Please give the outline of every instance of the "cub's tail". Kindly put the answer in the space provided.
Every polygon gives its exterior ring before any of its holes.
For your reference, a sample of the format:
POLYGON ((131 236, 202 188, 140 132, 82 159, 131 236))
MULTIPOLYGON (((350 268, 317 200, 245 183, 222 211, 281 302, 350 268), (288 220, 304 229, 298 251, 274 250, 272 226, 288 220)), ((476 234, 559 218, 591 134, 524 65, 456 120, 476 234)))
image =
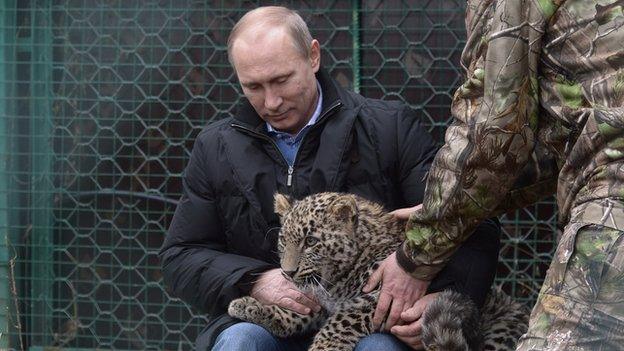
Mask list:
POLYGON ((468 296, 448 290, 441 293, 428 307, 424 313, 423 318, 423 325, 422 338, 424 346, 428 350, 462 351, 471 350, 483 350, 483 337, 480 327, 480 314, 476 306, 468 296))
POLYGON ((529 312, 527 307, 515 301, 509 296, 497 289, 493 289, 487 299, 481 312, 468 296, 448 290, 441 293, 430 305, 425 312, 423 318, 423 343, 427 350, 446 350, 450 351, 483 350, 514 350, 519 337, 526 331, 527 327, 529 312))
POLYGON ((515 350, 518 339, 528 330, 528 322, 530 314, 530 309, 525 305, 516 301, 510 296, 498 289, 492 289, 482 308, 481 327, 484 338, 484 350, 515 350))

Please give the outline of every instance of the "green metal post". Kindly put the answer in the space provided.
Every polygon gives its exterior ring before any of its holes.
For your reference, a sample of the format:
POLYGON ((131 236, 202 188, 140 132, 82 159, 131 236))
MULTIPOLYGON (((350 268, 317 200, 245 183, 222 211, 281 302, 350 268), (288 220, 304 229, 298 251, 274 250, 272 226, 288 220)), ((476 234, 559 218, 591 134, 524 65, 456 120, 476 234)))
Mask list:
POLYGON ((353 40, 352 48, 353 52, 352 56, 353 60, 352 66, 353 76, 353 89, 356 93, 360 93, 361 67, 360 57, 361 43, 360 35, 361 27, 360 20, 361 4, 361 0, 352 0, 352 18, 351 31, 353 40))
MULTIPOLYGON (((6 94, 5 84, 7 84, 6 77, 6 69, 7 62, 5 49, 7 46, 5 35, 0 34, 0 113, 4 116, 1 120, 0 125, 0 348, 8 348, 9 344, 9 325, 10 312, 9 308, 10 304, 9 271, 9 261, 8 244, 9 240, 8 211, 8 158, 7 128, 8 121, 5 111, 8 100, 6 94)), ((9 12, 7 6, 4 2, 0 2, 0 28, 7 28, 6 23, 6 18, 9 12)))
POLYGON ((19 326, 19 315, 15 312, 17 297, 12 295, 12 288, 16 285, 15 278, 16 269, 12 247, 15 238, 11 229, 10 219, 12 218, 11 201, 11 179, 10 175, 11 169, 12 141, 14 137, 11 135, 10 116, 14 116, 12 98, 14 81, 15 63, 15 33, 14 26, 16 17, 14 0, 8 0, 0 2, 0 41, 0 349, 4 350, 16 346, 11 343, 17 338, 12 334, 15 326, 19 326))
POLYGON ((31 316, 30 327, 34 337, 33 342, 49 345, 52 341, 51 336, 51 325, 53 269, 52 214, 52 192, 53 188, 51 170, 52 147, 51 143, 52 125, 52 86, 52 34, 51 1, 35 1, 30 9, 31 17, 31 48, 30 105, 31 123, 30 127, 32 160, 31 167, 31 217, 32 221, 31 248, 32 257, 31 270, 31 316))

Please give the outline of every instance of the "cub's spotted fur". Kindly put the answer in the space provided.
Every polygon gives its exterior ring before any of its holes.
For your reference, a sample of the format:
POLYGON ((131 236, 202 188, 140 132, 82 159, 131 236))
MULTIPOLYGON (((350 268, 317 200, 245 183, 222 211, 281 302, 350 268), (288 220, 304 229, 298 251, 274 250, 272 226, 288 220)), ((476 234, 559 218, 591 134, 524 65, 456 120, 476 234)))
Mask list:
MULTIPOLYGON (((280 194, 275 195, 275 208, 282 222, 278 245, 280 252, 282 270, 300 289, 315 294, 323 307, 322 311, 308 316, 289 311, 276 306, 266 306, 249 296, 231 301, 228 312, 231 316, 261 325, 279 337, 285 337, 316 332, 313 343, 309 350, 352 350, 361 338, 373 332, 372 319, 379 291, 365 294, 361 291, 371 273, 377 268, 379 262, 395 251, 404 238, 404 224, 396 220, 378 205, 353 195, 333 193, 319 193, 295 202, 280 194)), ((470 300, 458 293, 443 293, 433 302, 425 313, 423 324, 423 341, 429 350, 513 350, 517 339, 526 329, 528 311, 495 290, 486 302, 481 316, 470 300)))

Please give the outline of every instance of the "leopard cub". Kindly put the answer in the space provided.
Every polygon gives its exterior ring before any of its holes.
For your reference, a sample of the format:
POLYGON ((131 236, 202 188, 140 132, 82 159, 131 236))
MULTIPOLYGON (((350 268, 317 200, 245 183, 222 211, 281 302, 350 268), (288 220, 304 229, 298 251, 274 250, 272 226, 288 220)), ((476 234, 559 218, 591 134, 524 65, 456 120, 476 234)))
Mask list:
MULTIPOLYGON (((278 241, 282 270, 302 291, 314 294, 324 308, 318 313, 303 315, 272 305, 264 305, 250 296, 243 297, 232 301, 227 312, 233 317, 260 325, 280 337, 315 334, 310 350, 352 350, 360 339, 374 332, 372 320, 379 292, 363 293, 362 288, 381 261, 395 251, 404 239, 404 224, 397 220, 379 205, 353 195, 336 193, 319 193, 294 202, 282 194, 275 194, 275 211, 280 217, 282 224, 278 241)), ((503 297, 500 292, 495 291, 487 300, 481 315, 470 299, 460 294, 452 293, 443 293, 433 302, 425 313, 423 327, 423 341, 428 350, 475 350, 480 349, 513 350, 517 339, 526 329, 528 315, 522 307, 510 300, 498 303, 503 297), (482 326, 494 329, 483 331, 482 326)))

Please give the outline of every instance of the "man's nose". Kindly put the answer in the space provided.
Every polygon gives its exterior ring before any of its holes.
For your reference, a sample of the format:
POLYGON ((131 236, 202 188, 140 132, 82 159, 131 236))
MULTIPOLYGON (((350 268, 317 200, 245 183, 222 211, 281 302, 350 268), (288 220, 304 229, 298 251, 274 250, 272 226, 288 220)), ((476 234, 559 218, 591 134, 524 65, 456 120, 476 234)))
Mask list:
POLYGON ((280 95, 271 90, 267 90, 265 97, 265 107, 269 110, 278 110, 281 105, 283 101, 283 100, 280 95))

